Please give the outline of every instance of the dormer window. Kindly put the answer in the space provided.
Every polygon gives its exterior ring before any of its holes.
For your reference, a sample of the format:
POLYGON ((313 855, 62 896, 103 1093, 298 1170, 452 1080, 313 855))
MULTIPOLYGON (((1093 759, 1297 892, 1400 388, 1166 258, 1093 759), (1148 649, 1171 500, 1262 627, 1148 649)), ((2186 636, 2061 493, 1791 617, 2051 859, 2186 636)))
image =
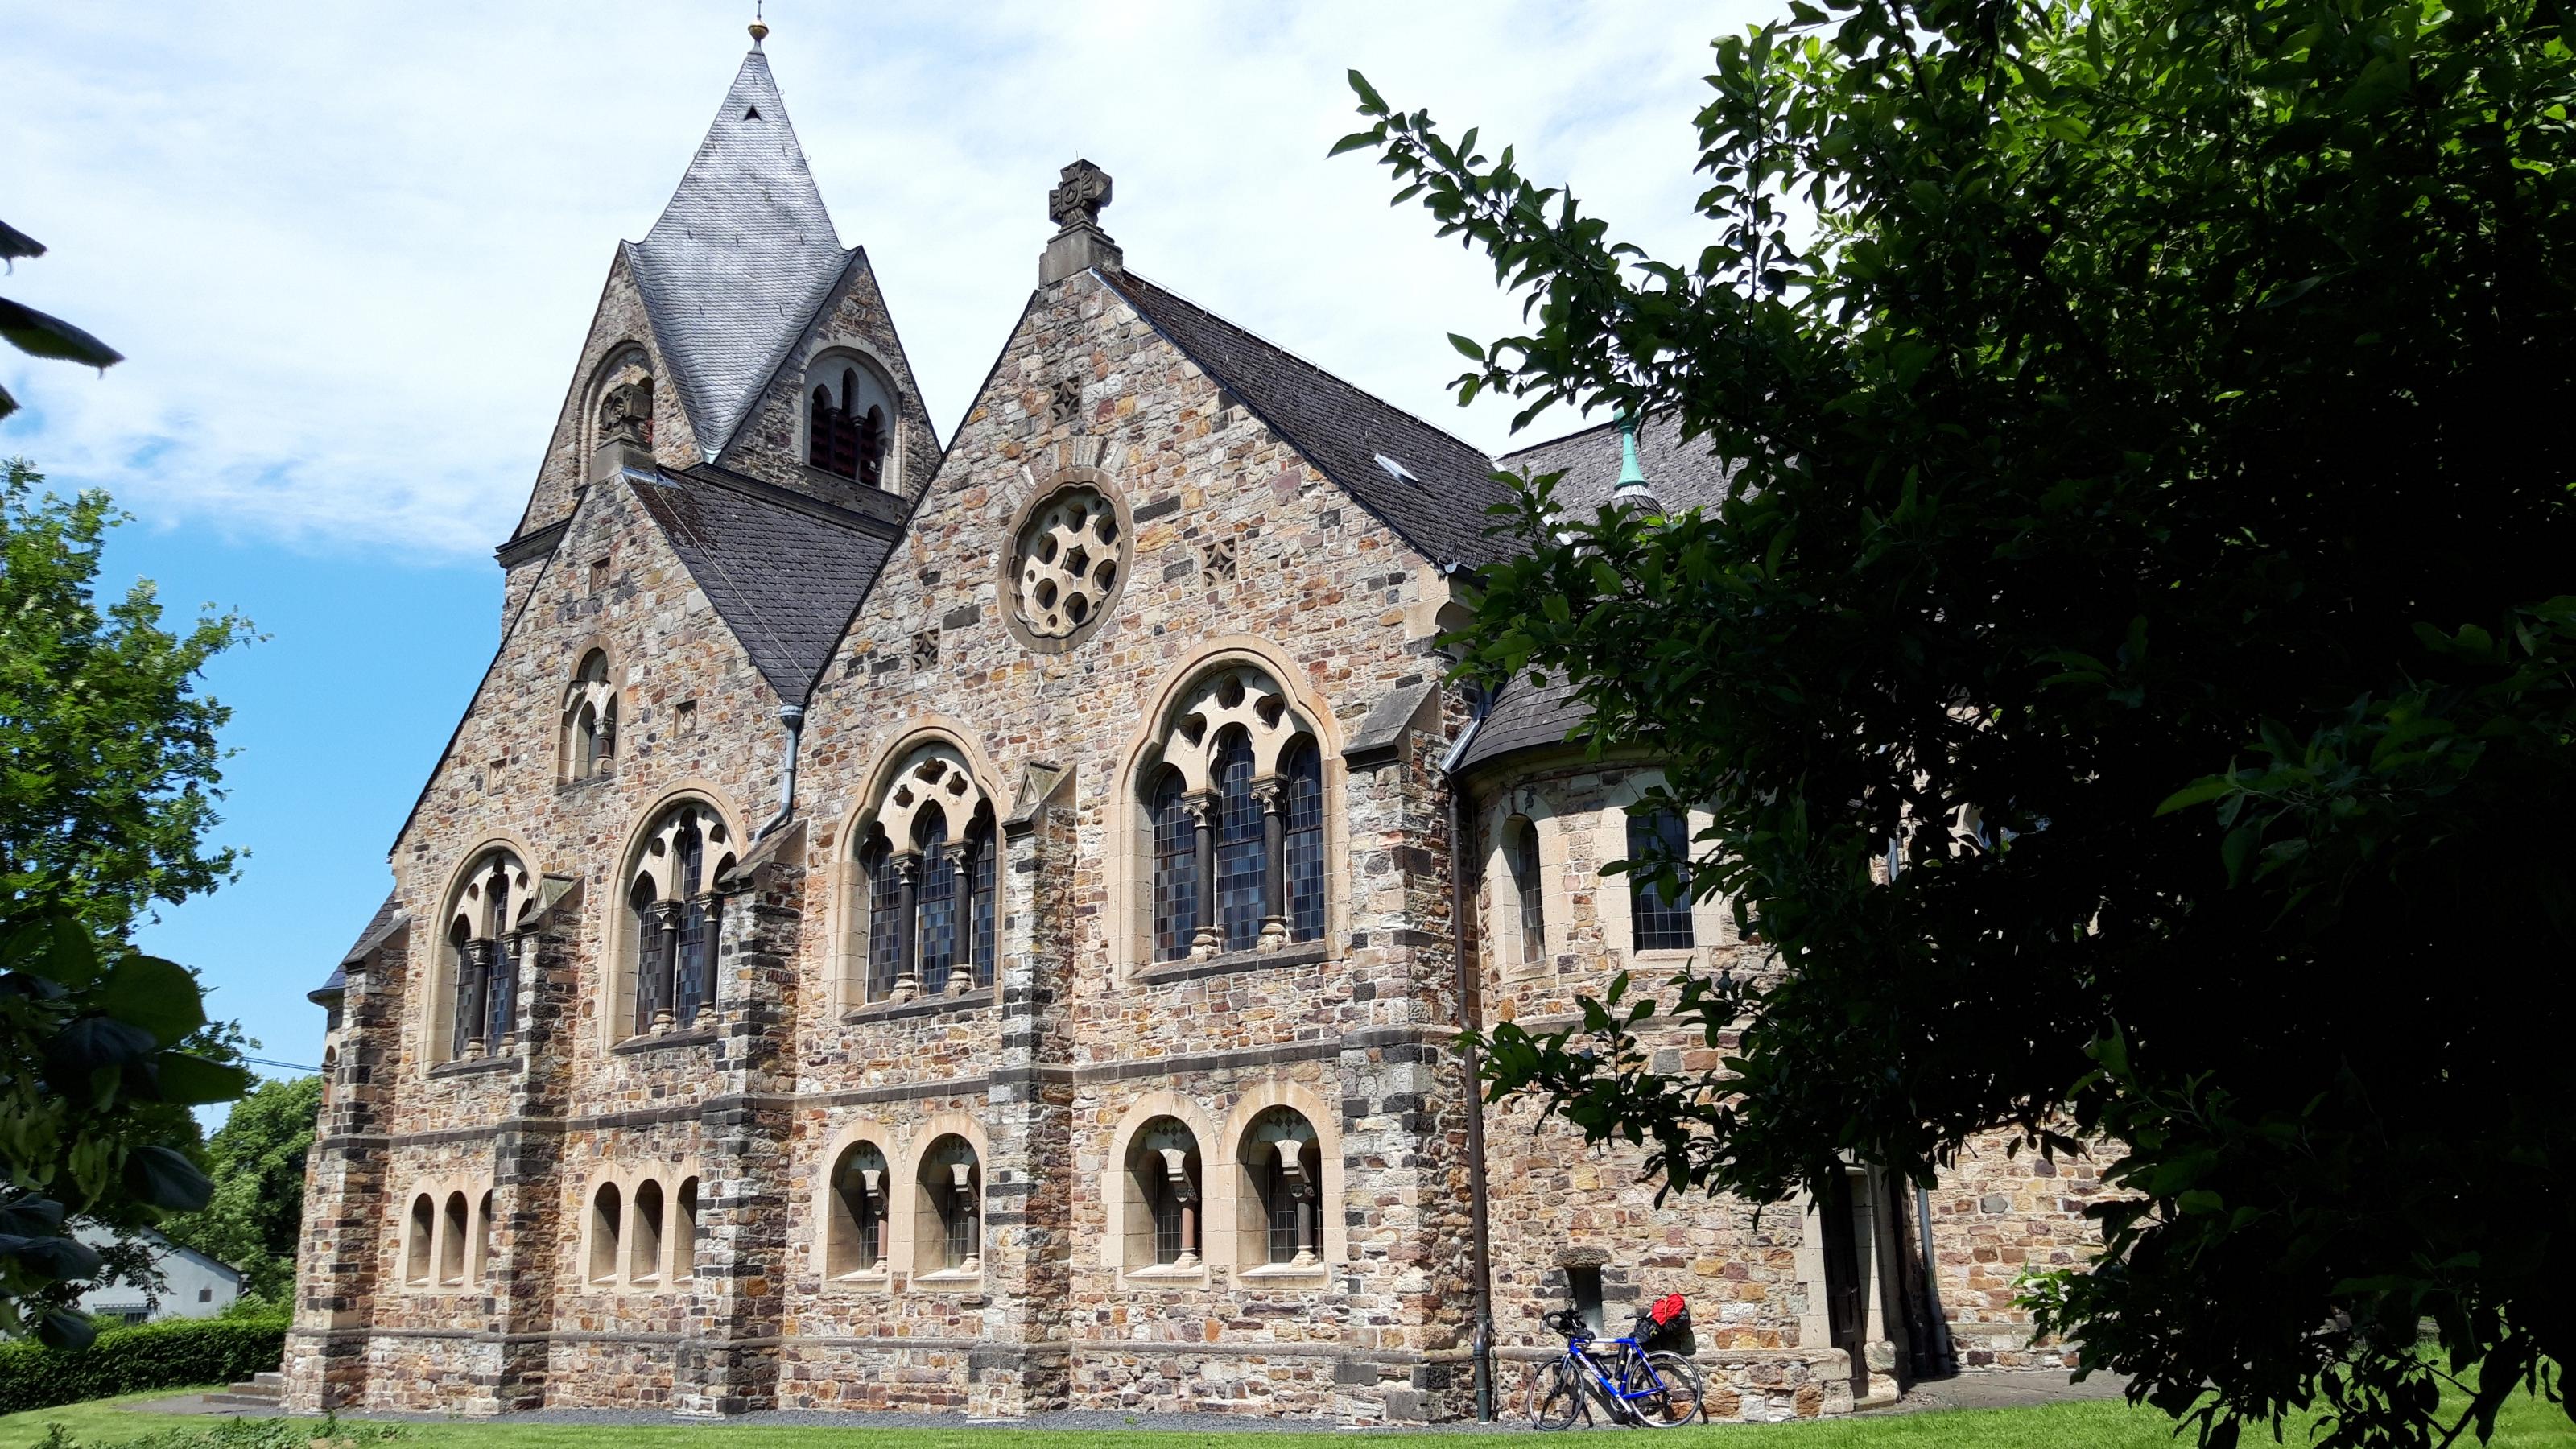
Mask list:
POLYGON ((851 353, 843 352, 820 356, 807 370, 806 462, 813 468, 853 480, 872 489, 886 488, 896 410, 891 391, 873 367, 851 353))

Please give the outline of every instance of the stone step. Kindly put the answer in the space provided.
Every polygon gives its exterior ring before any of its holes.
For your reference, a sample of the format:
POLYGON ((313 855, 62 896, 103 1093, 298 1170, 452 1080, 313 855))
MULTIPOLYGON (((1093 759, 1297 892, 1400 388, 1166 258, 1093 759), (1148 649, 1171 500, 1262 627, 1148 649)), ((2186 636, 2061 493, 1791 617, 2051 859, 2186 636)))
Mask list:
POLYGON ((275 1409, 280 1406, 280 1397, 274 1393, 238 1393, 229 1391, 209 1393, 202 1396, 202 1402, 212 1406, 275 1409))
POLYGON ((263 1388, 282 1392, 285 1386, 285 1377, 282 1371, 266 1371, 255 1374, 252 1382, 263 1388))

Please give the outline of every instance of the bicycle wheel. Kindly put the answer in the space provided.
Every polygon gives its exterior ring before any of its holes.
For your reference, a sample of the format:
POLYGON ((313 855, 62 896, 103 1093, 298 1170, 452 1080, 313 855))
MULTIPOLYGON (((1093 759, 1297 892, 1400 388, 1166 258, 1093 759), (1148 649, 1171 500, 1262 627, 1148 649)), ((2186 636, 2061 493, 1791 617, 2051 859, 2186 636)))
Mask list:
POLYGON ((1628 1392, 1641 1395, 1629 1401, 1641 1424, 1651 1428, 1673 1428, 1699 1419, 1703 1413, 1701 1381, 1694 1366, 1683 1356, 1665 1350, 1646 1354, 1639 1365, 1631 1368, 1628 1392))
POLYGON ((1539 1366, 1535 1371, 1531 1395, 1533 1428, 1544 1431, 1569 1430, 1582 1410, 1582 1388, 1569 1364, 1561 1360, 1539 1366))

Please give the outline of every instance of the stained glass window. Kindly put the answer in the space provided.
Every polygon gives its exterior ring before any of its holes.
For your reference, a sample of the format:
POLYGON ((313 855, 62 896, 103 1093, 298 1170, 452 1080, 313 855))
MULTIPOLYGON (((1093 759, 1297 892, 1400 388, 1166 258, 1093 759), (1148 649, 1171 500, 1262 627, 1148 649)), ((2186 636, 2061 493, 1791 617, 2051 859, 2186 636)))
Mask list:
POLYGON ((1195 824, 1184 801, 1183 781, 1178 771, 1166 768, 1152 797, 1151 810, 1155 848, 1154 898, 1156 959, 1183 960, 1189 955, 1198 924, 1198 879, 1195 824))
POLYGON ((1283 874, 1289 905, 1287 912, 1292 941, 1320 940, 1324 927, 1324 819, 1320 756, 1311 740, 1301 740, 1291 746, 1283 763, 1285 828, 1283 874))
POLYGON ((1258 943, 1261 920, 1268 910, 1263 888, 1265 867, 1262 810, 1251 789, 1255 759, 1249 737, 1238 728, 1221 735, 1211 763, 1211 773, 1219 793, 1219 821, 1216 846, 1218 918, 1224 952, 1252 950, 1258 943))
POLYGON ((957 959, 958 937, 958 865, 950 849, 945 818, 937 809, 925 809, 916 821, 913 839, 921 861, 917 902, 918 922, 916 944, 921 989, 928 995, 946 990, 957 959))
POLYGON ((995 833, 989 815, 979 816, 969 831, 965 847, 972 967, 975 986, 990 986, 994 980, 996 941, 996 916, 997 854, 995 833))
POLYGON ((880 832, 870 839, 860 855, 867 888, 866 993, 869 1000, 883 999, 892 992, 899 970, 899 884, 886 840, 880 832))

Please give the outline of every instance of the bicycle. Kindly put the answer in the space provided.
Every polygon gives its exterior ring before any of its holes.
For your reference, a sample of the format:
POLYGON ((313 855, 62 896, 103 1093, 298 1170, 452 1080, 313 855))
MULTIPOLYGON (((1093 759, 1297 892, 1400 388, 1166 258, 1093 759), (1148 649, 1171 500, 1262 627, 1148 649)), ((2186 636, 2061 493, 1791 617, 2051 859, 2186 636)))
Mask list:
POLYGON ((1652 1428, 1678 1427, 1702 1417, 1701 1381, 1694 1367, 1679 1353, 1644 1349, 1639 1336, 1644 1320, 1626 1336, 1608 1340, 1602 1349, 1577 1310, 1563 1309, 1544 1314, 1543 1322, 1569 1340, 1563 1356, 1539 1367, 1532 1397, 1532 1424, 1537 1430, 1570 1430, 1579 1415, 1588 1425, 1595 1398, 1602 1402, 1614 1421, 1652 1428))

